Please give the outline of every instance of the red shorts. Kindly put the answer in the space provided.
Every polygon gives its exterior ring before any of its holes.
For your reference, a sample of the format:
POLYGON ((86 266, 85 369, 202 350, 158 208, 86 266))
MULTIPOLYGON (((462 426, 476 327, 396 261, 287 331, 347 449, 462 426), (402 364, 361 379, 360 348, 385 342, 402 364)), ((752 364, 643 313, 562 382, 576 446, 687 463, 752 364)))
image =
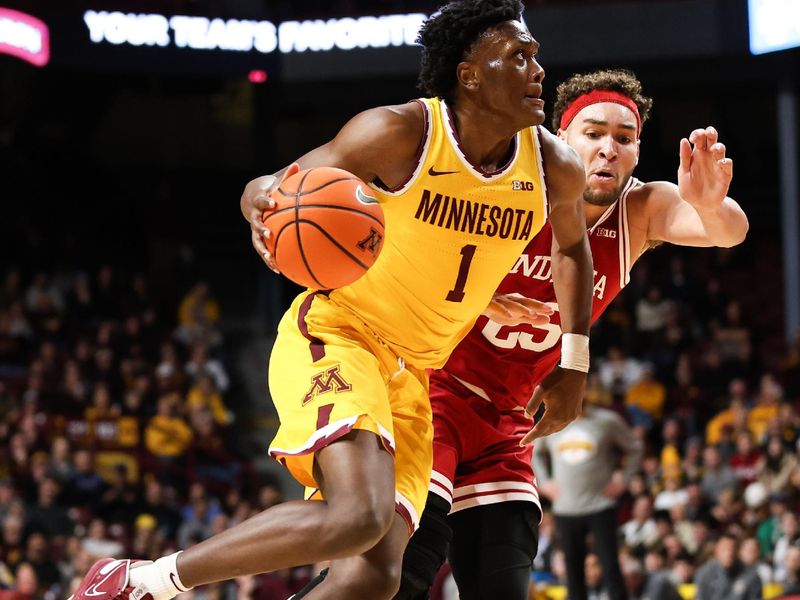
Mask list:
POLYGON ((534 502, 541 512, 541 506, 532 467, 532 444, 521 448, 518 443, 534 424, 521 410, 500 411, 488 400, 471 391, 444 371, 433 371, 430 378, 430 395, 434 427, 434 463, 429 492, 436 494, 451 503, 451 513, 476 506, 518 500, 534 502))

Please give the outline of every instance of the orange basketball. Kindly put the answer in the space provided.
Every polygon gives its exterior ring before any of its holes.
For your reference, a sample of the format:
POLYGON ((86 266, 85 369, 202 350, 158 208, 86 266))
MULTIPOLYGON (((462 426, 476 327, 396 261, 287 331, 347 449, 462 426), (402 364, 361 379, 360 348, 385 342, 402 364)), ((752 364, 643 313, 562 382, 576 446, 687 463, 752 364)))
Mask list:
POLYGON ((365 183, 345 170, 328 167, 319 167, 300 171, 284 180, 271 196, 277 207, 263 214, 263 223, 272 233, 265 242, 279 269, 285 276, 302 286, 317 289, 331 289, 344 286, 357 280, 376 260, 381 250, 384 236, 384 217, 379 203, 365 183))

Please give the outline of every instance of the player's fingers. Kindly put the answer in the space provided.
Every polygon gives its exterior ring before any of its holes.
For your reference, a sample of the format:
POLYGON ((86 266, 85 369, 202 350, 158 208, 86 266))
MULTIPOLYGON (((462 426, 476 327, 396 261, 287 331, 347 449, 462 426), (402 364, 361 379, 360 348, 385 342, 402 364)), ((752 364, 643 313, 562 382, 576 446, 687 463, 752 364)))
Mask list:
POLYGON ((715 159, 720 160, 725 157, 726 148, 724 144, 717 142, 710 146, 709 149, 712 153, 715 159))
POLYGON ((680 162, 679 166, 679 170, 688 171, 690 167, 692 150, 690 141, 686 138, 682 138, 680 142, 679 153, 680 162))
POLYGON ((297 173, 300 169, 299 164, 295 162, 290 165, 285 172, 281 180, 281 183, 289 177, 297 173))
POLYGON ((541 386, 537 386, 534 391, 527 405, 525 410, 525 414, 528 418, 532 418, 537 412, 543 401, 544 397, 544 390, 541 386))
POLYGON ((733 163, 732 159, 728 158, 724 158, 720 160, 719 159, 718 164, 720 168, 727 178, 732 178, 733 167, 733 163))
POLYGON ((537 438, 544 437, 557 430, 556 428, 549 423, 549 419, 546 410, 542 418, 523 438, 520 442, 520 447, 529 444, 537 438))
POLYGON ((534 314, 529 316, 526 320, 527 323, 531 325, 536 326, 546 325, 550 323, 550 316, 548 315, 534 314))
POLYGON ((707 143, 709 147, 714 144, 718 142, 718 132, 713 126, 709 126, 705 128, 707 143))
POLYGON ((697 148, 702 149, 706 149, 706 135, 704 129, 696 129, 691 132, 689 137, 689 141, 697 148))
POLYGON ((254 209, 260 213, 267 210, 271 210, 276 207, 276 203, 273 199, 268 196, 264 195, 259 195, 253 198, 253 205, 254 209))
POLYGON ((253 210, 249 216, 249 221, 251 225, 251 230, 255 233, 262 237, 267 238, 270 236, 270 230, 263 225, 263 211, 253 210))
POLYGON ((522 304, 528 309, 539 314, 543 314, 550 315, 554 313, 554 309, 548 304, 535 299, 527 298, 521 298, 517 301, 522 304))
POLYGON ((251 237, 252 244, 254 248, 258 253, 264 263, 272 270, 276 273, 280 273, 271 254, 264 244, 260 235, 255 231, 253 231, 251 237))

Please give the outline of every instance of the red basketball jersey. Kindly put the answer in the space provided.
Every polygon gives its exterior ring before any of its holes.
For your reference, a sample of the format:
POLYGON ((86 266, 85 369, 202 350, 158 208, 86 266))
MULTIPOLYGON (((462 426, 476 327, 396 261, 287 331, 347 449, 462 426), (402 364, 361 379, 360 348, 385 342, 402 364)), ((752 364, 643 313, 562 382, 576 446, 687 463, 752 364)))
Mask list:
MULTIPOLYGON (((499 293, 516 294, 549 303, 556 311, 547 325, 539 326, 522 325, 502 326, 482 315, 467 336, 460 343, 442 370, 455 377, 476 394, 490 401, 500 410, 511 410, 526 406, 538 382, 551 371, 560 359, 561 339, 560 319, 551 274, 551 253, 552 231, 548 222, 530 243, 498 288, 499 293)), ((627 197, 631 189, 642 183, 631 177, 617 201, 608 208, 588 233, 594 265, 594 287, 591 319, 594 323, 629 280, 631 262, 627 213, 627 197)))

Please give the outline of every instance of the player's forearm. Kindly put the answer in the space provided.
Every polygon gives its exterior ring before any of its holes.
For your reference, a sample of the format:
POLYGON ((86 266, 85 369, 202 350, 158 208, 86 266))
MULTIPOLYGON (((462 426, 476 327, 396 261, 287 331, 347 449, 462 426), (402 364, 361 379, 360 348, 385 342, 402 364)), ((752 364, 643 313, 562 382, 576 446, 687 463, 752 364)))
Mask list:
POLYGON ((707 210, 695 208, 711 245, 721 247, 732 247, 743 242, 749 228, 749 222, 744 212, 735 200, 728 197, 716 208, 707 210))
POLYGON ((576 244, 566 248, 554 248, 552 255, 552 272, 554 289, 561 319, 561 328, 563 333, 574 333, 588 336, 590 324, 593 283, 593 266, 590 248, 587 237, 583 236, 576 244))

